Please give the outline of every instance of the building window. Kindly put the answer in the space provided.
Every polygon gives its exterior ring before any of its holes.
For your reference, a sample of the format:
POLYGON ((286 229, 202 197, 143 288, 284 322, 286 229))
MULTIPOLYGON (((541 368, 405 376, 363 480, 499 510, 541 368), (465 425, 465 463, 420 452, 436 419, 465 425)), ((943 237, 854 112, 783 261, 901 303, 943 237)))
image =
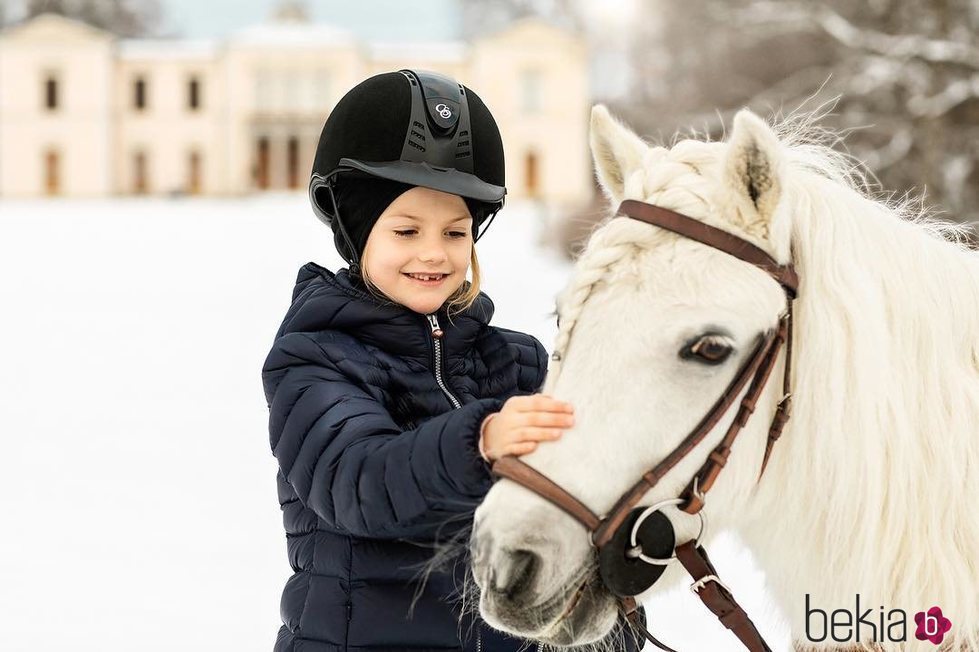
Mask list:
POLYGON ((288 187, 291 189, 297 189, 300 187, 299 158, 300 154, 299 141, 298 137, 289 137, 287 144, 287 173, 288 187))
POLYGON ((537 154, 531 151, 526 153, 525 160, 525 191, 527 196, 531 198, 539 197, 540 193, 539 182, 539 162, 537 154))
POLYGON ((255 105, 258 110, 264 112, 268 112, 273 110, 277 84, 277 79, 273 71, 268 69, 260 69, 257 73, 255 79, 255 105))
POLYGON ((196 77, 192 77, 188 83, 188 108, 192 111, 197 111, 200 107, 200 80, 196 77))
POLYGON ((133 90, 133 105, 136 110, 141 111, 145 109, 147 104, 146 99, 146 83, 145 79, 141 77, 137 77, 134 81, 133 90))
POLYGON ((202 189, 202 171, 201 156, 199 152, 195 150, 190 152, 188 160, 188 177, 187 190, 189 194, 199 194, 202 189))
POLYGON ((304 108, 303 95, 303 77, 298 71, 286 71, 283 76, 283 82, 282 95, 278 98, 278 104, 286 110, 295 112, 304 108))
POLYGON ((270 151, 268 138, 263 137, 258 139, 257 143, 256 162, 254 172, 255 185, 260 189, 264 190, 269 188, 269 165, 270 151))
POLYGON ((533 69, 523 70, 520 76, 521 108, 522 112, 527 113, 537 113, 541 110, 542 80, 542 76, 539 70, 533 69))
POLYGON ((144 194, 148 192, 147 156, 145 152, 141 151, 134 152, 132 163, 132 192, 135 194, 144 194))
POLYGON ((313 100, 314 104, 313 109, 318 112, 325 112, 331 108, 332 92, 332 76, 330 71, 326 69, 321 69, 316 72, 314 76, 314 83, 313 100))
POLYGON ((45 193, 50 196, 58 195, 61 191, 60 180, 60 153, 54 148, 44 151, 44 167, 45 193))
POLYGON ((47 110, 55 110, 58 108, 59 98, 59 88, 57 76, 50 74, 45 77, 44 84, 44 105, 47 110))

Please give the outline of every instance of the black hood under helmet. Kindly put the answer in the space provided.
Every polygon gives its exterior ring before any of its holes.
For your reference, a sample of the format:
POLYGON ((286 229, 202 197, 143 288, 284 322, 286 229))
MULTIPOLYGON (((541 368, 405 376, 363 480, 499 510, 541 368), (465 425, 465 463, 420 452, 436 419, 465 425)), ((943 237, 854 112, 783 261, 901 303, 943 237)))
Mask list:
POLYGON ((486 229, 476 235, 480 225, 487 217, 486 227, 503 204, 506 192, 502 140, 494 118, 480 98, 470 89, 450 78, 434 72, 402 70, 373 76, 355 86, 342 97, 329 116, 321 133, 311 175, 309 193, 314 212, 318 218, 333 229, 338 250, 350 264, 353 248, 343 223, 346 218, 336 219, 337 213, 347 214, 343 207, 337 205, 333 188, 347 177, 371 177, 431 188, 464 197, 468 205, 482 207, 474 213, 473 233, 476 241, 486 229))

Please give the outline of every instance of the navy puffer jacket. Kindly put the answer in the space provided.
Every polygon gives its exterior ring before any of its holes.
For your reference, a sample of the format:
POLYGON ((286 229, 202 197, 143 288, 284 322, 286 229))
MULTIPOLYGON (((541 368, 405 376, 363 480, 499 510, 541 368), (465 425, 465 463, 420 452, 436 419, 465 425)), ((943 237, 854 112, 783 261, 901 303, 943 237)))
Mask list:
POLYGON ((477 450, 479 424, 510 396, 538 392, 546 375, 548 355, 541 343, 530 335, 488 325, 495 306, 483 293, 465 313, 448 320, 443 307, 434 315, 444 335, 436 340, 428 317, 402 306, 381 304, 347 268, 334 273, 312 262, 300 270, 289 309, 263 367, 263 383, 270 410, 270 445, 279 465, 278 490, 293 573, 281 597, 281 626, 275 652, 367 652, 473 650, 504 652, 537 648, 460 615, 459 600, 466 560, 445 564, 422 584, 417 577, 435 552, 436 543, 468 536, 474 510, 494 481, 477 450))

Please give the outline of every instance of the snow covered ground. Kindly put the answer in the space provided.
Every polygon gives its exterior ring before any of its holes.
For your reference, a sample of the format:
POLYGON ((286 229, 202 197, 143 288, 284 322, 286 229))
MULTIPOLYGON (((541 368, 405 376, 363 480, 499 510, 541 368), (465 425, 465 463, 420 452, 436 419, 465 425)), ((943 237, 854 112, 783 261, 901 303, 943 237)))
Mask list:
MULTIPOLYGON (((270 195, 236 200, 222 200, 0 201, 0 438, 3 448, 0 476, 0 650, 7 652, 161 652, 207 650, 270 652, 279 624, 279 596, 289 571, 275 484, 276 465, 267 440, 267 410, 260 380, 262 362, 288 303, 298 268, 310 259, 335 270, 339 265, 330 230, 315 220, 303 195, 270 195)), ((550 350, 554 335, 553 298, 568 276, 569 264, 536 246, 543 219, 531 205, 509 205, 478 244, 486 291, 496 303, 495 324, 532 333, 550 350)), ((646 603, 652 630, 665 642, 684 651, 742 649, 685 587, 646 603)), ((722 535, 709 549, 721 574, 776 650, 788 649, 787 631, 766 600, 763 575, 737 541, 722 535)))

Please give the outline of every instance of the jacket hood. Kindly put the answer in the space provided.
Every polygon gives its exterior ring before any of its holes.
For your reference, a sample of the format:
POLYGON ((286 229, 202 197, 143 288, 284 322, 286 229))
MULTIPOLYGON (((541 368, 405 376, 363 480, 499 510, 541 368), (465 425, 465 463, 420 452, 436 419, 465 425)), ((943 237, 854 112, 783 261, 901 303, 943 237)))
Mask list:
MULTIPOLYGON (((335 273, 313 262, 308 262, 299 271, 292 296, 292 303, 277 333, 276 338, 292 332, 313 332, 331 330, 350 334, 365 344, 375 346, 398 356, 428 359, 431 355, 432 330, 427 316, 397 303, 384 302, 373 295, 358 276, 350 274, 348 268, 342 268, 335 273)), ((443 305, 435 314, 443 333, 443 348, 448 356, 461 354, 472 347, 493 316, 495 307, 489 296, 481 291, 476 300, 468 309, 449 320, 443 305)))

